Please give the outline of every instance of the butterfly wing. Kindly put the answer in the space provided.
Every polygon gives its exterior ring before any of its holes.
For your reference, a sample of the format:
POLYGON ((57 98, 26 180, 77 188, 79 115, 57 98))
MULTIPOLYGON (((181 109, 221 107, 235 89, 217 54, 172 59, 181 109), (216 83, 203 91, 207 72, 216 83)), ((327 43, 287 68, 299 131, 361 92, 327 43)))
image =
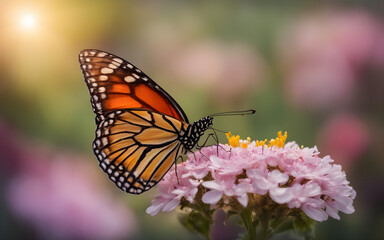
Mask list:
POLYGON ((107 173, 109 177, 118 187, 127 192, 137 194, 141 193, 148 190, 161 180, 164 175, 174 163, 178 156, 185 152, 185 148, 178 139, 180 135, 185 133, 189 125, 175 118, 166 115, 151 111, 142 109, 125 109, 111 112, 105 115, 105 118, 98 124, 93 148, 99 162, 100 167, 107 173))
POLYGON ((121 58, 112 54, 103 51, 91 49, 80 51, 79 59, 82 71, 91 96, 91 101, 94 112, 99 115, 104 115, 111 111, 123 109, 134 108, 145 109, 165 114, 184 122, 188 123, 188 119, 183 110, 172 97, 145 74, 132 64, 121 58))

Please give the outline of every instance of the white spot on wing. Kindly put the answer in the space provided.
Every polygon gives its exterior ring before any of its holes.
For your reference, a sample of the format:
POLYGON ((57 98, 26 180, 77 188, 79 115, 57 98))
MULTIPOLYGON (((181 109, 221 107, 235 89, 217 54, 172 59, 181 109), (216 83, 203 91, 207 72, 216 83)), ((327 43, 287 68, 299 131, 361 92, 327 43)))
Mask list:
POLYGON ((119 58, 113 58, 112 60, 118 63, 119 63, 119 65, 124 62, 123 61, 123 60, 119 58))
POLYGON ((100 75, 99 78, 100 81, 104 81, 108 80, 108 76, 104 75, 100 75))
POLYGON ((107 169, 106 168, 106 167, 105 163, 101 163, 101 165, 100 165, 103 170, 107 169))
POLYGON ((105 92, 106 88, 104 87, 100 87, 99 90, 100 94, 101 93, 105 92))
POLYGON ((97 56, 100 57, 104 57, 108 54, 104 52, 103 52, 99 52, 97 56))
POLYGON ((116 65, 111 63, 110 65, 109 63, 109 68, 113 69, 117 69, 119 67, 116 65))
POLYGON ((102 68, 100 72, 103 74, 106 74, 113 73, 113 69, 105 67, 106 68, 102 68))
POLYGON ((101 69, 101 73, 104 74, 108 74, 113 73, 113 69, 105 67, 101 69))
POLYGON ((126 76, 124 79, 125 81, 129 83, 134 82, 137 80, 131 76, 126 76))

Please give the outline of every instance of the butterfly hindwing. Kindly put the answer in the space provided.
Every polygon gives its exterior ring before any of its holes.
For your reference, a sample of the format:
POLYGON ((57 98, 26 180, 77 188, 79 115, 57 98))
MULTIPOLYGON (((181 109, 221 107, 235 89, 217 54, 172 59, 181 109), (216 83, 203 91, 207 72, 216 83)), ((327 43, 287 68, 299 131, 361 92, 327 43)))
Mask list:
POLYGON ((155 112, 143 109, 126 109, 109 112, 97 127, 93 148, 101 167, 109 176, 112 181, 120 188, 125 191, 130 193, 139 194, 150 189, 160 180, 173 164, 180 155, 186 150, 178 139, 181 133, 185 133, 188 127, 188 124, 169 116, 155 112))
POLYGON ((90 49, 81 51, 79 58, 80 63, 91 97, 91 101, 93 109, 96 114, 103 115, 109 112, 122 109, 135 108, 145 109, 165 114, 173 117, 181 121, 188 123, 188 119, 184 112, 175 100, 151 79, 139 69, 132 64, 121 58, 112 54, 102 51, 90 49))

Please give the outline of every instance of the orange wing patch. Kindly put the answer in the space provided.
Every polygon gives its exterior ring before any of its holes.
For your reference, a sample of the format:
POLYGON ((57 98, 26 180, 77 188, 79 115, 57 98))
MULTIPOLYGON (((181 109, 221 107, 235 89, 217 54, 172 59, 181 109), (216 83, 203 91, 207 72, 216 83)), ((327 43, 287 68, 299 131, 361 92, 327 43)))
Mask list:
POLYGON ((160 87, 139 69, 126 61, 118 57, 108 53, 95 50, 85 50, 80 53, 79 61, 91 96, 91 101, 93 109, 96 114, 105 114, 112 111, 133 108, 137 108, 149 110, 165 114, 181 121, 188 122, 186 115, 177 103, 160 87))

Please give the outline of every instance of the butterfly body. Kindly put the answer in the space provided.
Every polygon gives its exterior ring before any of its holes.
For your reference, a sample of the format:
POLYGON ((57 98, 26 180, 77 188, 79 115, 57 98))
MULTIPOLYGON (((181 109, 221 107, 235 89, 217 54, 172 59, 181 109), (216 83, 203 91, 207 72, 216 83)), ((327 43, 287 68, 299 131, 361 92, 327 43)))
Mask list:
POLYGON ((213 125, 213 121, 212 123, 213 118, 209 117, 205 117, 201 119, 192 123, 192 124, 188 125, 188 129, 187 129, 185 134, 184 135, 180 135, 179 141, 183 144, 186 149, 186 150, 190 150, 194 148, 202 135, 203 135, 206 130, 213 125))
POLYGON ((213 117, 206 117, 189 124, 187 117, 182 109, 172 97, 139 69, 125 60, 107 52, 90 49, 81 51, 79 58, 84 77, 91 96, 91 103, 96 116, 95 121, 97 126, 93 143, 93 150, 99 162, 100 167, 106 172, 111 180, 121 189, 129 193, 138 194, 148 190, 157 184, 181 155, 194 148, 201 137, 208 128, 212 126, 213 117))

